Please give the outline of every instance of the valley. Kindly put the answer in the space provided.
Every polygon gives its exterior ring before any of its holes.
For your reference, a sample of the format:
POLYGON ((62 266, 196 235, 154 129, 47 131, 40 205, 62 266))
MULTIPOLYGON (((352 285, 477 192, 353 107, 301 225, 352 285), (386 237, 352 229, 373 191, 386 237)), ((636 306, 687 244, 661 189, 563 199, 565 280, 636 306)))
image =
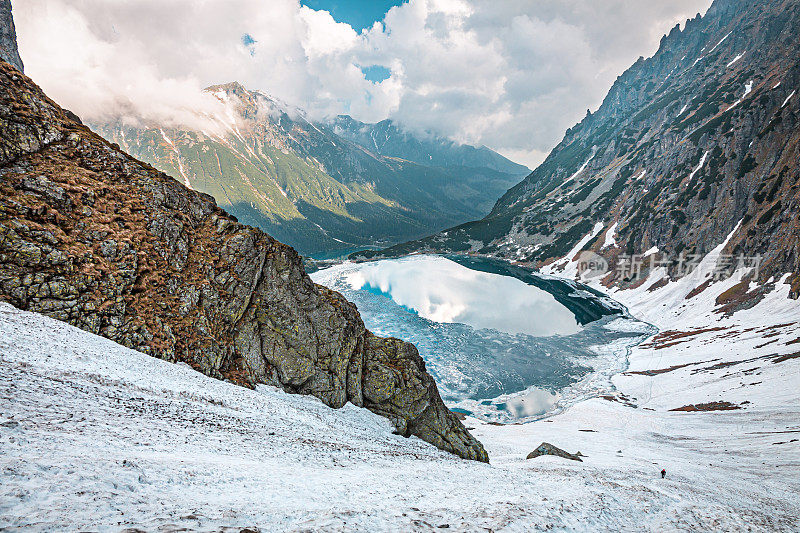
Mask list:
POLYGON ((177 178, 190 188, 213 195, 219 205, 246 224, 256 226, 303 253, 316 256, 343 253, 369 246, 383 247, 421 236, 488 213, 495 198, 519 181, 530 171, 485 148, 480 149, 439 139, 418 139, 388 122, 377 125, 363 124, 343 115, 330 123, 308 120, 302 110, 292 108, 259 91, 252 91, 235 82, 206 88, 207 97, 216 100, 217 114, 209 116, 198 111, 197 125, 191 128, 122 121, 90 124, 92 129, 134 156, 177 178), (379 134, 383 140, 380 148, 376 143, 379 134))

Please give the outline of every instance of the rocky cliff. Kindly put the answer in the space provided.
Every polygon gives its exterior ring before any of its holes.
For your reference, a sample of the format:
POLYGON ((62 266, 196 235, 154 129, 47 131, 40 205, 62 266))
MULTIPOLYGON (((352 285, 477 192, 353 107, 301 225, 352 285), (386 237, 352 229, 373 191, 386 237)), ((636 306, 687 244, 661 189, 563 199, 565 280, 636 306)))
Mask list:
POLYGON ((11 0, 0 0, 0 58, 16 67, 18 70, 23 71, 23 64, 19 55, 16 38, 16 33, 12 13, 11 0))
POLYGON ((395 143, 387 155, 371 139, 349 138, 343 129, 307 119, 301 110, 293 109, 262 92, 249 90, 237 83, 211 86, 205 90, 219 112, 204 114, 196 127, 169 127, 130 119, 89 124, 91 128, 129 153, 184 182, 189 187, 213 195, 221 206, 244 222, 255 225, 306 254, 316 254, 376 244, 383 245, 423 236, 450 226, 485 215, 490 211, 495 199, 527 174, 527 169, 487 149, 480 150, 440 140, 424 144, 395 130, 392 138, 401 138, 403 143, 395 143), (437 156, 435 160, 422 155, 426 148, 437 156))
POLYGON ((445 406, 415 347, 400 340, 378 338, 366 330, 355 307, 339 294, 314 284, 307 276, 297 253, 259 230, 241 224, 218 207, 211 196, 194 191, 161 172, 133 158, 89 130, 72 115, 49 100, 33 82, 8 63, 0 61, 0 298, 19 308, 46 314, 156 357, 185 362, 207 375, 245 385, 270 384, 294 393, 313 395, 335 409, 349 401, 390 419, 401 435, 414 435, 465 458, 488 461, 485 450, 445 406))
MULTIPOLYGON (((569 130, 541 166, 501 198, 488 216, 419 241, 397 246, 382 253, 390 256, 420 250, 484 254, 541 266, 578 249, 598 251, 613 263, 622 255, 641 254, 656 247, 673 275, 678 275, 680 257, 704 256, 733 232, 724 252, 733 256, 760 256, 759 282, 791 272, 792 295, 800 292, 800 219, 798 215, 800 166, 800 62, 800 3, 796 0, 716 0, 705 15, 690 20, 663 37, 658 52, 649 59, 641 58, 616 80, 600 108, 569 130)), ((606 282, 625 284, 632 280, 612 273, 606 282)))

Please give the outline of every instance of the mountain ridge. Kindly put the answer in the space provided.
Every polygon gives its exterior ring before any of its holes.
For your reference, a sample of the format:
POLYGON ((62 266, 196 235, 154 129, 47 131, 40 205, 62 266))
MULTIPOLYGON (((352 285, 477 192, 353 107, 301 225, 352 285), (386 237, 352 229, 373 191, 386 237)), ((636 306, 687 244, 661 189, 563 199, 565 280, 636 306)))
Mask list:
MULTIPOLYGON (((455 227, 418 241, 404 243, 380 252, 356 254, 352 258, 372 258, 420 251, 471 253, 507 259, 541 267, 583 250, 602 254, 614 269, 620 258, 657 248, 673 276, 678 275, 680 254, 703 256, 737 228, 723 252, 731 256, 760 256, 761 262, 757 280, 764 283, 790 271, 793 298, 800 289, 800 246, 798 242, 797 193, 800 135, 796 89, 800 82, 800 68, 792 58, 800 54, 796 30, 800 25, 800 3, 794 0, 765 0, 744 4, 730 0, 716 0, 705 15, 689 19, 682 31, 678 25, 662 38, 659 50, 649 59, 640 58, 616 80, 599 109, 571 128, 539 167, 500 198, 487 217, 455 227)), ((605 283, 625 285, 632 280, 611 273, 605 283)))
POLYGON ((339 115, 330 123, 336 133, 362 146, 373 149, 378 155, 399 157, 421 164, 430 164, 443 167, 449 166, 478 168, 483 167, 502 172, 515 175, 519 173, 527 174, 531 171, 525 166, 513 162, 484 146, 476 147, 458 143, 429 134, 419 137, 405 131, 389 118, 375 123, 364 123, 346 115, 339 115))

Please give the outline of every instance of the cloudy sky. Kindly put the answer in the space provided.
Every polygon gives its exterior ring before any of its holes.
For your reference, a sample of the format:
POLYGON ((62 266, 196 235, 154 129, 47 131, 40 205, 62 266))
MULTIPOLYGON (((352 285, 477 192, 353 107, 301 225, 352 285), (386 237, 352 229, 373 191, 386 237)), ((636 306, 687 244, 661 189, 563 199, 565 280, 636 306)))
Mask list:
POLYGON ((673 26, 707 9, 712 0, 413 0, 403 3, 391 0, 163 0, 17 0, 13 2, 21 54, 28 74, 61 104, 92 122, 121 116, 190 126, 197 110, 210 110, 217 104, 201 91, 208 85, 236 80, 253 89, 261 89, 319 119, 345 112, 368 123, 391 117, 410 130, 429 131, 464 142, 485 145, 531 167, 538 164, 568 128, 583 117, 587 108, 596 109, 614 79, 641 55, 647 56, 656 51, 660 37, 673 26))

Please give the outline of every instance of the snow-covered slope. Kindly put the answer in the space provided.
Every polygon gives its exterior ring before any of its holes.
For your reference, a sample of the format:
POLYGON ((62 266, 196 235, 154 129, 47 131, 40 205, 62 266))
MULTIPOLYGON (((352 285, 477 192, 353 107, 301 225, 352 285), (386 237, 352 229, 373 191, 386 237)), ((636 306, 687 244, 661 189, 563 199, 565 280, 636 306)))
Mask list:
MULTIPOLYGON (((798 436, 800 413, 797 389, 790 387, 798 359, 778 363, 766 361, 741 381, 763 381, 771 387, 738 389, 739 379, 723 379, 719 373, 674 371, 653 376, 619 376, 617 398, 635 398, 639 408, 599 398, 580 403, 552 419, 524 425, 493 426, 467 420, 492 456, 492 465, 458 459, 419 440, 392 435, 389 421, 353 406, 333 411, 311 397, 294 396, 269 388, 251 390, 208 378, 186 367, 151 358, 57 321, 0 304, 0 523, 0 529, 53 530, 118 530, 133 526, 150 531, 168 525, 204 530, 250 526, 268 530, 431 530, 448 524, 451 530, 596 530, 731 529, 796 530, 800 524, 798 443, 778 444, 798 436), (664 410, 721 394, 723 399, 742 402, 746 392, 751 403, 739 411, 685 413, 664 410), (524 456, 543 440, 586 455, 583 464, 549 456, 526 461, 524 456), (663 481, 658 473, 663 466, 669 473, 663 481)), ((752 357, 752 353, 720 353, 709 345, 695 355, 680 355, 680 347, 636 349, 631 356, 632 369, 642 369, 689 360, 752 357)), ((762 304, 776 310, 772 295, 749 313, 756 317, 762 304)), ((724 374, 754 367, 749 364, 725 368, 724 374)), ((744 343, 743 337, 732 337, 725 349, 744 343)))

